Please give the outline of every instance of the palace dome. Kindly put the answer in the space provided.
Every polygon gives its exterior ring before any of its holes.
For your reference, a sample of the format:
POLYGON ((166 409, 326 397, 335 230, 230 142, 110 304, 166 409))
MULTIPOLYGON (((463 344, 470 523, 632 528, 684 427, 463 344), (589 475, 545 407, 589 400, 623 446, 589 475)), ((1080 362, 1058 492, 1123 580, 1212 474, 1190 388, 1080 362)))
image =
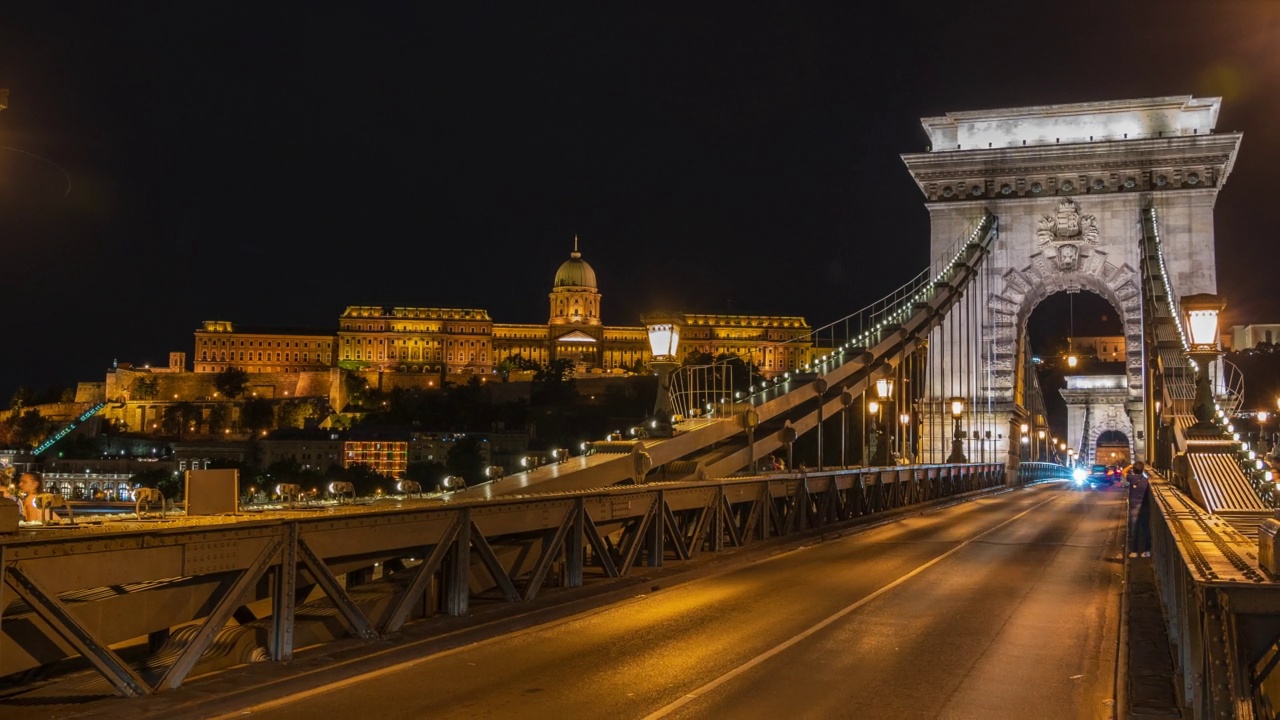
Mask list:
POLYGON ((581 255, 577 248, 577 239, 575 236, 575 246, 570 258, 562 264, 556 274, 553 288, 570 287, 577 287, 597 289, 596 277, 593 269, 586 261, 582 260, 581 255))

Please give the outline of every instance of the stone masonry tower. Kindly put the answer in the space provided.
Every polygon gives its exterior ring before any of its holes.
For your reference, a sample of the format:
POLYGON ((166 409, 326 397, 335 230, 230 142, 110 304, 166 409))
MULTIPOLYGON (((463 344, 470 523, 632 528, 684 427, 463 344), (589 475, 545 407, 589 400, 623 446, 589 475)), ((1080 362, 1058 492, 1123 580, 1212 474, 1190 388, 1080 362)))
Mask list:
MULTIPOLYGON (((963 340, 967 358, 928 356, 930 386, 947 390, 932 393, 929 412, 941 413, 946 393, 971 398, 973 406, 965 425, 992 428, 986 457, 1016 457, 1018 425, 1025 421, 1026 321, 1037 304, 1053 293, 1086 291, 1098 294, 1115 306, 1126 336, 1126 406, 1134 427, 1141 428, 1143 358, 1139 250, 1141 210, 1152 206, 1157 211, 1163 248, 1176 295, 1216 291, 1213 211, 1217 196, 1231 171, 1242 135, 1215 132, 1220 98, 1167 97, 953 113, 921 120, 931 142, 927 152, 902 155, 924 198, 931 221, 931 256, 936 260, 955 252, 955 244, 987 210, 999 217, 999 234, 980 281, 968 298, 977 320, 966 328, 939 327, 930 338, 932 348, 963 340)), ((944 448, 950 435, 923 438, 928 447, 944 448)), ((1143 455, 1143 438, 1130 438, 1137 453, 1143 455)), ((944 422, 926 424, 949 430, 944 422)))

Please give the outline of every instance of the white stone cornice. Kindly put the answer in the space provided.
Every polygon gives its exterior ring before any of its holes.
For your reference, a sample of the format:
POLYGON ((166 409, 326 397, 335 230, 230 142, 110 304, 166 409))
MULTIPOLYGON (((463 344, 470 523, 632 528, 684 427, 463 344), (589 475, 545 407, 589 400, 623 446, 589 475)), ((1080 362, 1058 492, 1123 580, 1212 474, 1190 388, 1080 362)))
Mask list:
POLYGON ((1072 180, 1077 185, 1067 192, 1084 193, 1093 182, 1102 182, 1106 192, 1161 191, 1220 187, 1230 174, 1242 137, 1239 132, 1154 139, 974 150, 942 153, 911 153, 900 156, 924 195, 930 200, 940 200, 939 191, 950 185, 955 187, 955 196, 942 195, 950 202, 961 202, 964 197, 996 197, 1001 184, 1009 184, 1013 192, 996 199, 1027 195, 1033 182, 1040 181, 1044 189, 1037 196, 1055 195, 1057 179, 1072 180), (1182 175, 1190 176, 1194 171, 1204 185, 1182 184, 1182 175), (979 184, 982 194, 974 196, 970 192, 972 184, 979 184), (1165 187, 1154 182, 1160 174, 1167 177, 1165 187), (1135 185, 1121 190, 1120 185, 1131 178, 1135 185))

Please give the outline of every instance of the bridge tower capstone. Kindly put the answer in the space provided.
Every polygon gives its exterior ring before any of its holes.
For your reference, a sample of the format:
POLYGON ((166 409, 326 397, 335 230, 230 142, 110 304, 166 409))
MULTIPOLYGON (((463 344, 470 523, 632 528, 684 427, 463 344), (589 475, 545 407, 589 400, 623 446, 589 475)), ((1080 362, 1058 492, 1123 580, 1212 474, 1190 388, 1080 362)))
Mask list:
MULTIPOLYGON (((948 394, 972 399, 970 426, 994 428, 989 457, 1004 456, 1016 466, 1018 426, 1029 418, 1022 374, 1027 368, 1026 322, 1036 305, 1054 293, 1090 291, 1113 304, 1123 324, 1126 346, 1125 409, 1130 427, 1143 428, 1143 357, 1139 247, 1141 210, 1154 206, 1159 213, 1166 265, 1177 296, 1216 291, 1213 212, 1217 195, 1232 168, 1242 135, 1214 132, 1221 98, 1167 97, 953 113, 921 120, 930 140, 928 151, 901 156, 925 198, 931 221, 931 257, 938 258, 955 251, 954 244, 986 210, 999 217, 999 235, 983 265, 981 280, 968 290, 975 318, 966 328, 940 327, 931 333, 930 347, 964 346, 960 359, 953 351, 929 353, 927 411, 942 414, 948 394)), ((951 439, 947 431, 924 437, 924 461, 941 460, 951 439)), ((1144 438, 1131 436, 1138 457, 1144 455, 1144 438)), ((948 428, 946 421, 925 422, 925 428, 948 428)))

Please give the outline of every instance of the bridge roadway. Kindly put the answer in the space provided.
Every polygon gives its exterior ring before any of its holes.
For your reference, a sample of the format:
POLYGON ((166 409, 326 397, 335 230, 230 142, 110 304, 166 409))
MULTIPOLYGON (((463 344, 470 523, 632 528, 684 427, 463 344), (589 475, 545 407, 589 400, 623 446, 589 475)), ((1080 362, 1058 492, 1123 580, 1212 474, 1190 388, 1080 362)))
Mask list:
POLYGON ((1078 492, 1054 483, 984 498, 811 546, 742 568, 494 640, 366 673, 329 686, 235 710, 226 717, 252 714, 275 718, 359 717, 402 718, 848 717, 1055 718, 1110 717, 1114 693, 1124 502, 1120 491, 1078 492))

